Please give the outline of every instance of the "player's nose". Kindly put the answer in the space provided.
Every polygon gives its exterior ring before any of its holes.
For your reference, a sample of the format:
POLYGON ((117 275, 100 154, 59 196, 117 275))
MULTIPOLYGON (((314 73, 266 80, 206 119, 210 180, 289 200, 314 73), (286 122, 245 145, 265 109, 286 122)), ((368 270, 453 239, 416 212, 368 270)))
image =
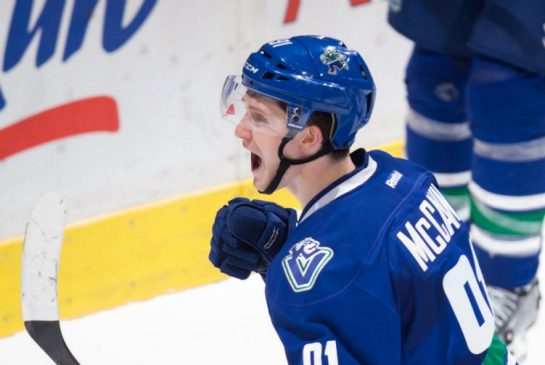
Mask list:
POLYGON ((241 139, 245 139, 246 140, 251 138, 251 130, 248 125, 249 124, 244 121, 244 117, 242 120, 237 123, 235 130, 235 136, 241 139))

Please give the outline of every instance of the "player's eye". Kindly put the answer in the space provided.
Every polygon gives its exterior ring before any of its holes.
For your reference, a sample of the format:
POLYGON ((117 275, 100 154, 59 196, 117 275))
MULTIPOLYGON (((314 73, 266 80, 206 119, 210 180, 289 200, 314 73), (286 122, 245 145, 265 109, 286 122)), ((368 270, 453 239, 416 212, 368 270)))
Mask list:
POLYGON ((268 123, 268 121, 266 117, 259 113, 255 113, 254 111, 251 116, 253 121, 258 124, 261 124, 268 123))

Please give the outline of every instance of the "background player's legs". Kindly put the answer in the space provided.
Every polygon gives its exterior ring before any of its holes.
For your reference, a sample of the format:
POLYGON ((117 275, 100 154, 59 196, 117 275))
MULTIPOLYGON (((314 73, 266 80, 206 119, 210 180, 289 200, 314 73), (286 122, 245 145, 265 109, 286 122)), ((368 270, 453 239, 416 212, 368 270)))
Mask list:
POLYGON ((472 164, 472 180, 470 184, 471 202, 471 234, 495 310, 497 331, 508 343, 524 334, 525 330, 536 320, 539 295, 536 276, 542 241, 541 235, 545 210, 545 77, 518 69, 489 59, 477 58, 474 62, 467 89, 468 111, 474 138, 474 152, 472 164))
POLYGON ((406 72, 407 97, 410 109, 407 119, 407 155, 409 159, 424 166, 434 173, 443 193, 458 212, 465 221, 469 218, 469 203, 467 187, 470 177, 470 166, 472 142, 465 104, 465 85, 470 71, 470 60, 465 57, 450 56, 416 46, 409 61, 406 72))

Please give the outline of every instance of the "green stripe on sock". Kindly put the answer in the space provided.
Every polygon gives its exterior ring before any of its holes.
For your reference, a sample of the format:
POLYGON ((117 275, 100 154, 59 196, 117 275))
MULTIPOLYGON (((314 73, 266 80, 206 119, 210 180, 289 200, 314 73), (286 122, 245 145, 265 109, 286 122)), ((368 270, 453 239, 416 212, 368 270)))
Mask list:
POLYGON ((483 363, 483 365, 505 365, 506 363, 507 348, 505 344, 494 334, 492 342, 487 351, 487 353, 483 363))
POLYGON ((453 187, 449 188, 441 187, 440 190, 444 195, 455 196, 469 196, 469 191, 467 187, 467 185, 459 187, 453 187))
POLYGON ((515 213, 499 212, 471 199, 471 221, 484 230, 497 235, 522 236, 520 237, 540 235, 545 215, 545 209, 538 211, 523 213, 515 213))
POLYGON ((469 198, 470 200, 469 192, 466 185, 462 187, 450 188, 441 188, 440 190, 441 192, 456 211, 463 209, 469 205, 469 198))

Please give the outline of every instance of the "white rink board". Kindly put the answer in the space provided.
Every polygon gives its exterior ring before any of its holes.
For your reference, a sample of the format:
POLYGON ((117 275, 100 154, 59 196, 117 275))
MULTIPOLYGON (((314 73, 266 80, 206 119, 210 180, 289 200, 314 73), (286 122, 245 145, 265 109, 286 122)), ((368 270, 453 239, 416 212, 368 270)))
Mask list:
MULTIPOLYGON (((286 364, 282 346, 269 320, 264 297, 264 284, 259 276, 254 275, 247 281, 231 279, 220 283, 157 298, 150 301, 133 304, 76 320, 62 322, 61 326, 69 347, 81 363, 87 365, 148 365, 152 364, 231 365, 275 365, 286 364)), ((0 340, 0 365, 21 365, 25 364, 46 365, 52 364, 24 331, 11 337, 0 340)), ((545 311, 541 310, 538 322, 528 334, 529 350, 527 361, 523 365, 543 365, 545 361, 545 349, 542 342, 545 337, 545 311)), ((544 270, 540 271, 541 282, 545 281, 544 270)))
MULTIPOLYGON (((402 121, 405 108, 403 81, 403 72, 411 44, 388 27, 386 20, 387 1, 381 0, 352 7, 349 0, 317 0, 300 2, 295 23, 283 24, 289 1, 257 0, 201 1, 167 1, 141 0, 127 1, 122 26, 129 25, 145 2, 156 4, 137 30, 115 51, 107 52, 102 44, 107 4, 116 2, 103 0, 97 3, 80 46, 65 62, 62 57, 74 32, 69 31, 75 2, 68 2, 60 14, 59 29, 51 56, 38 67, 36 63, 41 39, 38 31, 15 66, 0 72, 0 88, 6 104, 0 110, 0 135, 23 119, 72 101, 101 95, 115 99, 119 113, 119 129, 115 132, 95 132, 70 136, 15 153, 0 161, 0 240, 22 234, 33 203, 46 191, 60 192, 70 204, 68 219, 69 223, 249 177, 248 157, 232 134, 233 129, 222 122, 218 110, 220 88, 227 74, 240 73, 245 57, 266 41, 298 34, 325 34, 342 39, 351 47, 361 51, 370 66, 378 88, 378 97, 374 117, 363 140, 369 146, 403 137, 402 121)), ((11 19, 14 14, 14 1, 0 3, 0 57, 7 59, 11 19)), ((34 1, 30 21, 33 26, 42 13, 45 1, 34 1)))

